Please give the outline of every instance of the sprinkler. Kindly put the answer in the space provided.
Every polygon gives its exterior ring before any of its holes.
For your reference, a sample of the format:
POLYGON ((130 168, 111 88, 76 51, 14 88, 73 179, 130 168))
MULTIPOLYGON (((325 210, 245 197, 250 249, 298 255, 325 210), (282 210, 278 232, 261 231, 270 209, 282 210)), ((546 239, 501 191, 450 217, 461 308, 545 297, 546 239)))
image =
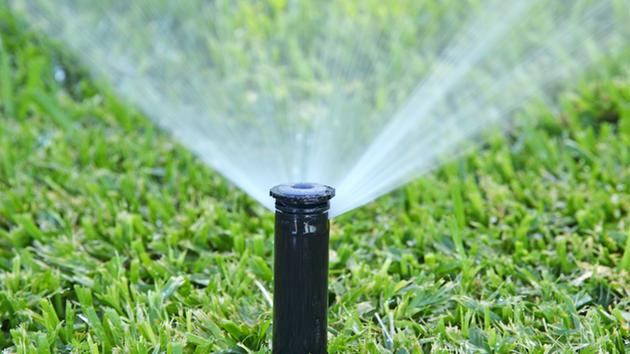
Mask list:
POLYGON ((271 189, 270 195, 276 199, 274 262, 273 331, 272 345, 274 354, 318 354, 327 353, 327 322, 329 221, 328 217, 329 201, 335 194, 335 190, 328 186, 312 183, 297 183, 290 185, 279 185, 271 189))

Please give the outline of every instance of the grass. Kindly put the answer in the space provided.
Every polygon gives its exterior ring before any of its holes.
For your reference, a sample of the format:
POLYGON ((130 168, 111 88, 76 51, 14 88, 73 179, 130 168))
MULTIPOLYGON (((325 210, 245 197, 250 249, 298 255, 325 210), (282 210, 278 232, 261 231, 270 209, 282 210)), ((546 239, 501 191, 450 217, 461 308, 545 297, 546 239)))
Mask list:
MULTIPOLYGON (((5 10, 0 10, 0 346, 6 353, 267 353, 270 347, 271 307, 267 298, 272 287, 272 248, 273 216, 204 165, 139 114, 86 77, 68 57, 23 27, 5 10), (53 78, 60 69, 66 70, 63 83, 53 78)), ((333 220, 330 273, 329 349, 331 353, 511 352, 624 353, 630 348, 630 73, 621 65, 563 95, 558 113, 543 106, 532 106, 524 120, 507 135, 493 135, 483 149, 369 205, 333 220)))

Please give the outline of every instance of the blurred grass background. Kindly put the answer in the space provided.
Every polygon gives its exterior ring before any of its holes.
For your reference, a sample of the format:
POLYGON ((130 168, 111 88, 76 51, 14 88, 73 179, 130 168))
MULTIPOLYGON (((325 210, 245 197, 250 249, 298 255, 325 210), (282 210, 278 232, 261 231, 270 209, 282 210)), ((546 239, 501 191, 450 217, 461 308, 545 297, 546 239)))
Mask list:
MULTIPOLYGON (((0 4, 0 347, 9 353, 267 353, 270 347, 271 308, 268 298, 272 285, 272 214, 240 192, 157 129, 143 115, 113 96, 106 86, 92 80, 65 51, 25 26, 0 4)), ((329 348, 330 353, 515 352, 546 352, 623 353, 630 348, 630 66, 622 58, 605 64, 593 75, 560 96, 559 110, 533 104, 507 135, 493 134, 481 150, 367 206, 334 220, 331 237, 329 348)))

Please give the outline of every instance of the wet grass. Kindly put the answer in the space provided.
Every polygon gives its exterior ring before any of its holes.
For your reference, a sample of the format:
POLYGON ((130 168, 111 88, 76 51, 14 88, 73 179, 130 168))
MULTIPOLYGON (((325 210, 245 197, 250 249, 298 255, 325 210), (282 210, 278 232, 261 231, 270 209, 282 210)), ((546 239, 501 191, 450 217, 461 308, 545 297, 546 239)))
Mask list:
MULTIPOLYGON (((266 353, 270 346, 271 307, 268 298, 272 283, 272 216, 158 130, 142 116, 84 77, 73 62, 40 38, 17 25, 9 14, 0 10, 0 347, 9 353, 185 353, 266 353)), ((630 75, 627 67, 611 68, 608 77, 595 79, 562 95, 560 110, 553 112, 543 106, 534 106, 508 136, 493 135, 481 150, 363 208, 332 221, 329 347, 330 353, 513 352, 547 352, 622 353, 630 349, 630 75)))

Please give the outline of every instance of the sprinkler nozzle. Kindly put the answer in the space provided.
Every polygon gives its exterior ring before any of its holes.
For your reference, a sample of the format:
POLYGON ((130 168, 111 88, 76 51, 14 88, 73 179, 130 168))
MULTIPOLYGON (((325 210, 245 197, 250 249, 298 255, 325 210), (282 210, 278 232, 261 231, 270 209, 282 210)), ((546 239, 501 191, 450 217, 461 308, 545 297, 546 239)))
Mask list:
POLYGON ((335 190, 328 186, 312 183, 298 183, 290 185, 279 185, 272 188, 269 194, 276 199, 276 209, 274 257, 273 336, 273 353, 278 354, 322 354, 327 353, 327 322, 329 221, 328 217, 329 201, 335 194, 335 190))

